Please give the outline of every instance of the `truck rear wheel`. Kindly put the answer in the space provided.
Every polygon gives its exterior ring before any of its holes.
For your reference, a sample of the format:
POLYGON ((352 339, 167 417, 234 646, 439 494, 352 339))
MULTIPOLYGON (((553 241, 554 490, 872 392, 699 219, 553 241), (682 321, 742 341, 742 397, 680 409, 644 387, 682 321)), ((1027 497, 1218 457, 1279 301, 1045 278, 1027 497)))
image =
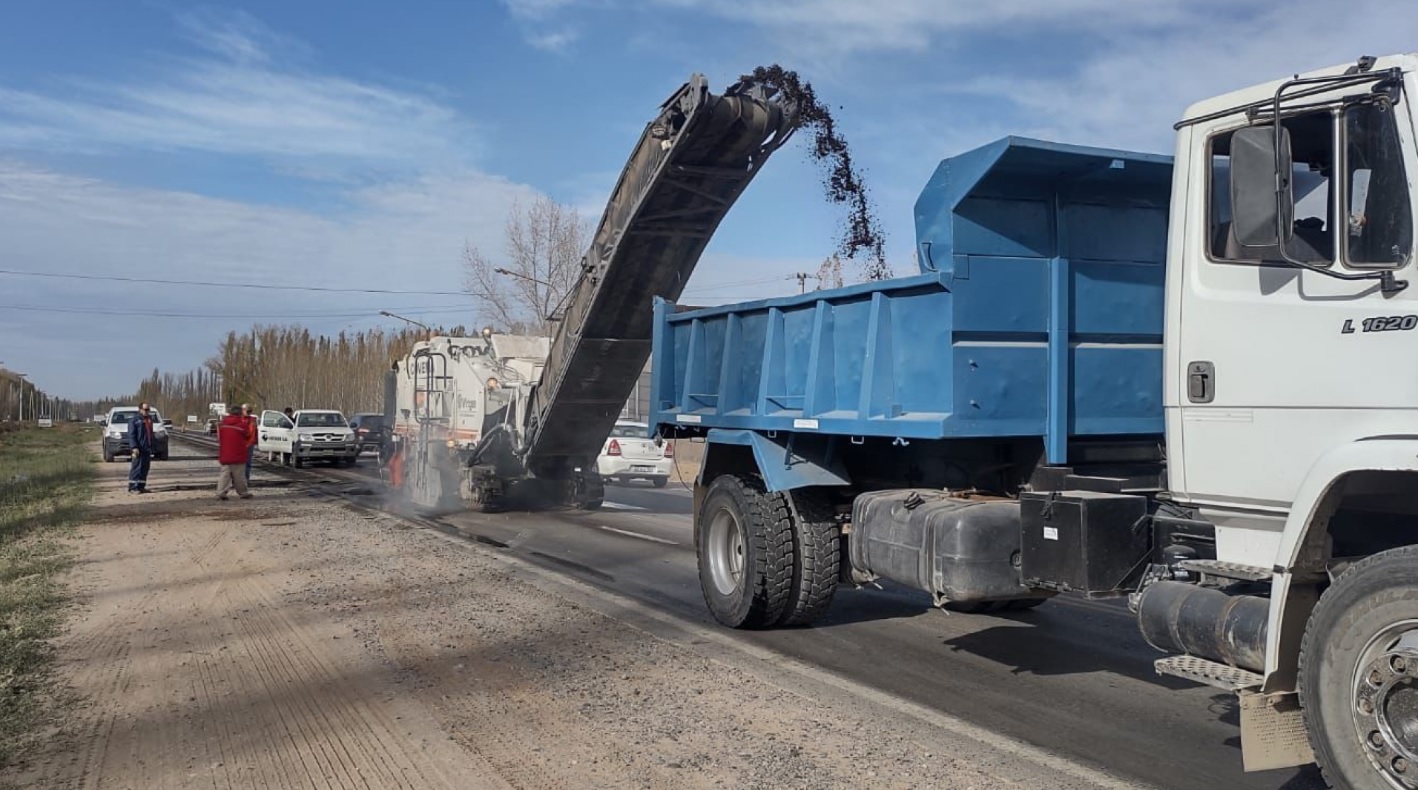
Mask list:
POLYGON ((1324 592, 1306 627, 1300 656, 1299 693, 1309 738, 1317 761, 1331 785, 1359 790, 1418 788, 1418 547, 1409 546, 1375 554, 1349 568, 1324 592))
MULTIPOLYGON (((797 516, 792 522, 793 554, 793 570, 789 600, 779 624, 786 626, 809 625, 829 608, 838 585, 841 559, 840 528, 834 519, 830 503, 824 496, 810 490, 791 493, 797 516)), ((789 495, 767 495, 771 497, 784 497, 789 495)))
POLYGON ((791 592, 794 563, 792 519, 785 500, 766 493, 761 481, 754 477, 726 475, 716 478, 711 484, 695 521, 695 539, 701 588, 709 609, 718 622, 734 628, 764 628, 778 623, 787 609, 791 592))

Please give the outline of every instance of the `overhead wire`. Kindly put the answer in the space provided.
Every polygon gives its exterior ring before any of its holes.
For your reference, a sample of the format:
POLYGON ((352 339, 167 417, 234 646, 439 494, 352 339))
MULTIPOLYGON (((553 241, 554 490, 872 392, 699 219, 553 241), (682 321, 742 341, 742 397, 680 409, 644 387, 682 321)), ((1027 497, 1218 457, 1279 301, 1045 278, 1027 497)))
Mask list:
POLYGON ((178 285, 220 288, 236 288, 335 293, 352 293, 394 295, 420 295, 465 296, 472 295, 466 291, 435 291, 313 286, 255 283, 230 281, 226 282, 169 279, 112 275, 95 275, 53 272, 40 272, 6 269, 0 269, 0 275, 47 278, 118 282, 145 284, 178 285))
MULTIPOLYGON (((333 312, 291 313, 236 313, 180 312, 153 310, 126 310, 107 308, 18 305, 0 304, 0 310, 9 310, 94 315, 141 317, 184 318, 253 319, 344 318, 376 317, 379 311, 375 310, 333 312)), ((420 315, 471 312, 469 308, 449 306, 429 309, 415 308, 397 308, 420 315)))

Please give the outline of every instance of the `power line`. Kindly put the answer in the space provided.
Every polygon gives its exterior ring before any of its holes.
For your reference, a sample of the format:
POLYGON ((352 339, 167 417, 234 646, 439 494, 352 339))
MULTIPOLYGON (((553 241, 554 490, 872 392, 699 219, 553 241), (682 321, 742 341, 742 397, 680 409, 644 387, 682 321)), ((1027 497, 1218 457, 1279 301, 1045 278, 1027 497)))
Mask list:
POLYGON ((774 283, 794 279, 795 274, 789 274, 770 277, 739 281, 731 281, 709 284, 696 284, 687 290, 694 292, 710 291, 733 287, 774 283))
MULTIPOLYGON (((231 314, 154 311, 144 310, 120 310, 105 308, 71 307, 52 307, 28 305, 0 305, 0 309, 36 312, 48 312, 93 315, 176 318, 258 319, 343 318, 377 317, 377 311, 344 312, 243 314, 231 314)), ((422 314, 439 314, 471 312, 467 307, 442 307, 433 309, 411 308, 400 308, 408 311, 422 314)))
POLYGON ((310 292, 414 295, 469 296, 469 291, 433 291, 345 288, 264 284, 237 282, 220 282, 131 277, 112 275, 90 275, 71 273, 40 272, 0 269, 0 275, 97 281, 107 281, 131 283, 194 286, 224 288, 251 288, 269 290, 306 291, 310 292))

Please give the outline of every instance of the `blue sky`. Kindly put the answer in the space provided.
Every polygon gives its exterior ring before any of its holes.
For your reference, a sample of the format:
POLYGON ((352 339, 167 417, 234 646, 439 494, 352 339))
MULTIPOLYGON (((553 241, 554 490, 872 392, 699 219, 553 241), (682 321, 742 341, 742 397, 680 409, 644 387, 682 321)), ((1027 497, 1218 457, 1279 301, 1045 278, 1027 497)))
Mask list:
MULTIPOLYGON (((508 207, 541 194, 577 207, 593 222, 639 133, 664 98, 695 71, 719 89, 756 65, 778 62, 800 71, 834 108, 867 178, 887 233, 887 254, 900 274, 912 270, 911 203, 938 160, 1007 134, 1167 153, 1175 117, 1191 101, 1293 72, 1416 47, 1418 4, 1371 0, 970 0, 502 0, 415 2, 243 2, 206 6, 174 0, 9 3, 0 33, 0 270, 459 292, 465 242, 499 257, 508 207)), ((225 332, 254 322, 230 315, 296 316, 319 332, 380 325, 380 308, 446 323, 479 323, 467 296, 344 295, 95 282, 0 275, 0 361, 56 395, 83 398, 129 391, 154 367, 179 372, 201 364, 225 332), (149 313, 117 316, 46 312, 55 307, 149 313)), ((720 228, 690 285, 686 300, 707 303, 793 291, 792 272, 813 269, 832 249, 841 213, 823 202, 816 173, 798 140, 776 156, 720 228)))

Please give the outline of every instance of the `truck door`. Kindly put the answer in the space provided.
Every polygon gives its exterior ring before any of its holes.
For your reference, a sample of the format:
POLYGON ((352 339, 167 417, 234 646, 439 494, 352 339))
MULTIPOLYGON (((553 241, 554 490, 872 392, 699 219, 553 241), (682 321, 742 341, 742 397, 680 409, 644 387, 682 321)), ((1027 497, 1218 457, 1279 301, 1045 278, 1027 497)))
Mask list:
MULTIPOLYGON (((1187 227, 1181 266, 1172 265, 1170 287, 1178 293, 1168 340, 1177 344, 1169 400, 1169 427, 1180 431, 1182 442, 1169 453, 1182 467, 1178 488, 1192 501, 1227 514, 1218 524, 1217 539, 1233 560, 1270 567, 1284 518, 1309 468, 1326 451, 1365 436, 1414 430, 1409 410, 1418 399, 1418 380, 1401 360, 1412 358, 1412 332, 1366 331, 1391 317, 1418 316, 1418 286, 1394 295, 1382 294, 1375 280, 1343 281, 1285 263, 1278 247, 1242 246, 1231 226, 1231 140, 1244 121, 1228 120, 1194 126, 1189 146, 1178 145, 1189 157, 1187 227)), ((1288 257, 1334 272, 1359 273, 1391 268, 1403 279, 1416 279, 1411 263, 1413 224, 1404 158, 1412 156, 1413 133, 1407 114, 1366 101, 1314 109, 1286 119, 1293 161, 1294 236, 1284 247, 1288 257)))
POLYGON ((289 453, 293 451, 294 426, 284 414, 278 411, 268 410, 262 412, 261 422, 258 431, 258 451, 265 453, 289 453))

